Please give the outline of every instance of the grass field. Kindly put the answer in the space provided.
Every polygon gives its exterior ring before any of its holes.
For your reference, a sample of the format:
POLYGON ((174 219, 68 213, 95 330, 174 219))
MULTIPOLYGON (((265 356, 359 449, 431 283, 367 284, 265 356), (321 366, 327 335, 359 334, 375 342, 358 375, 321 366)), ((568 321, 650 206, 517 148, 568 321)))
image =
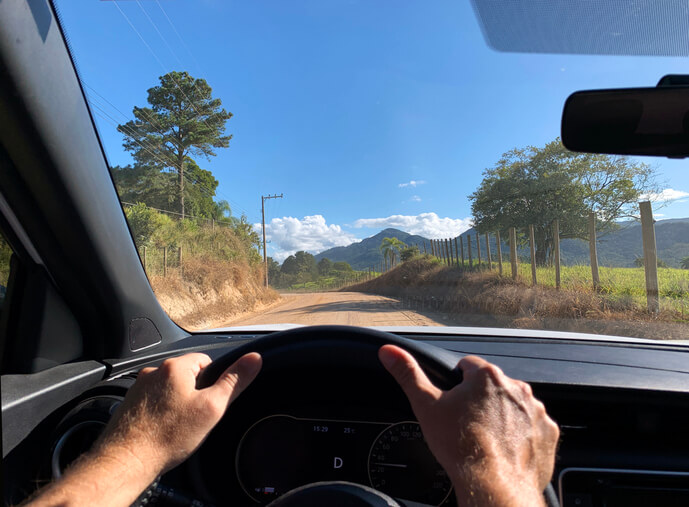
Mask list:
MULTIPOLYGON (((643 268, 619 268, 599 267, 599 273, 601 285, 600 293, 606 295, 610 300, 636 305, 640 308, 646 308, 645 276, 643 268)), ((689 270, 670 268, 658 268, 659 291, 661 300, 661 308, 689 314, 689 270)), ((561 270, 561 284, 563 289, 589 292, 593 292, 591 268, 585 265, 563 266, 561 270)), ((537 267, 537 285, 555 287, 555 268, 537 267)), ((531 283, 531 264, 523 263, 518 266, 519 277, 526 283, 531 283)), ((503 266, 505 275, 509 275, 510 266, 503 266)))
POLYGON ((592 289, 590 268, 586 266, 563 266, 561 290, 555 290, 554 268, 541 268, 537 269, 538 287, 531 286, 531 266, 527 263, 520 264, 518 280, 512 281, 509 264, 501 277, 497 269, 467 270, 446 266, 435 258, 423 257, 402 264, 381 276, 346 289, 397 298, 415 311, 429 309, 445 314, 450 321, 465 326, 509 327, 577 332, 667 340, 689 338, 689 271, 667 268, 659 269, 659 281, 661 294, 661 311, 653 314, 647 311, 643 268, 600 268, 602 286, 598 293, 592 289))

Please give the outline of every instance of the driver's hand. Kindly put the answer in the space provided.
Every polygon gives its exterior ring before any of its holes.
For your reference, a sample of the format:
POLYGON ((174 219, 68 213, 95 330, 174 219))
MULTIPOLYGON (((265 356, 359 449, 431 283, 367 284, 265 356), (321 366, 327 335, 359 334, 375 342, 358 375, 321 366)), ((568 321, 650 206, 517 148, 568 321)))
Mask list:
POLYGON ((199 447, 213 427, 217 424, 230 404, 256 377, 262 366, 261 356, 256 353, 246 354, 229 367, 212 386, 199 390, 195 387, 197 377, 203 368, 212 362, 206 354, 192 353, 165 361, 157 368, 145 368, 140 371, 136 382, 129 390, 124 401, 112 418, 96 446, 96 450, 106 451, 110 447, 124 448, 126 452, 153 472, 153 477, 170 469, 183 461, 199 447))
POLYGON ((528 384, 508 377, 496 366, 478 357, 468 356, 461 359, 458 365, 463 372, 463 382, 449 391, 442 391, 432 384, 411 354, 394 345, 384 345, 379 352, 380 361, 401 386, 408 398, 431 451, 448 474, 454 486, 459 505, 471 506, 498 505, 543 505, 543 491, 552 477, 559 429, 546 412, 543 404, 534 397, 528 384))

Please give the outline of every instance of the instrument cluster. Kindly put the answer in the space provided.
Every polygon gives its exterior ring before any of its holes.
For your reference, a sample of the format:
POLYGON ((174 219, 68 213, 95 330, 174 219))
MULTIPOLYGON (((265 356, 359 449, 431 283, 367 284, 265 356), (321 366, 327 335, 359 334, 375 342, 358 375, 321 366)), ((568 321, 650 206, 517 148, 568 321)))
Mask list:
POLYGON ((243 491, 257 503, 264 504, 297 487, 319 481, 346 481, 370 486, 395 498, 434 506, 443 505, 450 496, 452 487, 447 475, 428 449, 418 423, 414 421, 360 421, 300 418, 289 415, 270 415, 254 423, 244 434, 239 443, 236 454, 237 477, 243 491))

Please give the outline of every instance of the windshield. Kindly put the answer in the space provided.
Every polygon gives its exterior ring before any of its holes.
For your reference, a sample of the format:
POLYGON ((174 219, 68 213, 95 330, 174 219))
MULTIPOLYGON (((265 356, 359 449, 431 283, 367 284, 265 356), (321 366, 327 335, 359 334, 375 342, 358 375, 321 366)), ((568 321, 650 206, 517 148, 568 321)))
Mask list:
POLYGON ((579 26, 558 26, 562 15, 545 9, 547 30, 531 36, 507 10, 485 10, 481 1, 379 2, 349 0, 273 2, 70 1, 56 2, 141 260, 160 303, 175 321, 188 330, 272 324, 348 324, 370 326, 475 326, 551 330, 661 339, 688 339, 689 241, 689 193, 683 160, 571 153, 559 141, 564 100, 576 90, 654 86, 663 75, 686 73, 686 60, 657 38, 667 30, 642 11, 624 31, 607 34, 619 42, 608 48, 592 43, 587 31, 597 12, 578 13, 579 26), (657 297, 649 272, 652 258, 657 259, 657 297), (651 227, 656 241, 644 243, 644 227, 651 227), (566 44, 548 41, 561 34, 566 44))

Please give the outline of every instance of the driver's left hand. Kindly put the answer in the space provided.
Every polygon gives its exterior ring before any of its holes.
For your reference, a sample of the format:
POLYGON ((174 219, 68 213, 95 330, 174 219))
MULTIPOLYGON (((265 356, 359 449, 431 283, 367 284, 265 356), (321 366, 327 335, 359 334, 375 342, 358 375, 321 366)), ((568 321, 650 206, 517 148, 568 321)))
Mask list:
POLYGON ((212 361, 206 354, 192 353, 165 361, 157 368, 144 368, 109 423, 94 450, 107 450, 113 446, 124 448, 147 467, 152 467, 156 475, 163 473, 185 460, 200 446, 214 426, 218 423, 230 404, 256 377, 262 366, 261 356, 257 353, 246 354, 229 367, 212 386, 200 390, 196 388, 197 375, 212 361))

